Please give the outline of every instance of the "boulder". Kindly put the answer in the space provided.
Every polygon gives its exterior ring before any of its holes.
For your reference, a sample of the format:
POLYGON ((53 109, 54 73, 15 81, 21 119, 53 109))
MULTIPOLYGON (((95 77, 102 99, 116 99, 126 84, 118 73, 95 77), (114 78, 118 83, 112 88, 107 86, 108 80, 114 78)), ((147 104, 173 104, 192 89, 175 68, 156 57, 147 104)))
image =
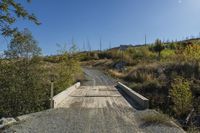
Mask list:
POLYGON ((17 122, 14 118, 1 118, 0 121, 0 129, 6 127, 4 126, 8 126, 17 122))

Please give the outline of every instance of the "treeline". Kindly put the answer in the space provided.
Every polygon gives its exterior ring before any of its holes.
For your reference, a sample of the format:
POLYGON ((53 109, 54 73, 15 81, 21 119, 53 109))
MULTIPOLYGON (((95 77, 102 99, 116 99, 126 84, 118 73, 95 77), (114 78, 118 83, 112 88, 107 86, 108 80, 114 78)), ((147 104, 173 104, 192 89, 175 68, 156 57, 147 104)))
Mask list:
POLYGON ((20 115, 48 109, 50 104, 50 85, 52 75, 55 81, 55 95, 65 89, 76 81, 76 75, 80 74, 81 71, 78 57, 72 52, 64 51, 57 56, 58 60, 54 58, 50 57, 43 57, 41 54, 41 50, 38 46, 37 41, 33 37, 30 31, 25 30, 19 34, 15 34, 11 40, 7 50, 4 53, 4 57, 0 59, 0 117, 7 117, 11 116, 14 117, 20 115))

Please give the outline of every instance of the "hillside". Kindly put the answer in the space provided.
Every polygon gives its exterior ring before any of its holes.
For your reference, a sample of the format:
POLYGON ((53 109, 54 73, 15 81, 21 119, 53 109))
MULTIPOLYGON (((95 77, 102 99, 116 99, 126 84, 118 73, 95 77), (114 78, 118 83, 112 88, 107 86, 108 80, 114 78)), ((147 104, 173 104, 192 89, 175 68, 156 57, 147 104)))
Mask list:
POLYGON ((82 65, 85 66, 98 67, 117 79, 123 82, 139 93, 150 99, 150 108, 158 110, 170 116, 175 118, 184 128, 188 130, 192 130, 191 126, 196 128, 200 127, 200 118, 199 120, 200 112, 200 107, 199 105, 200 99, 200 40, 199 38, 193 39, 176 42, 172 42, 162 43, 160 47, 163 48, 160 52, 156 51, 157 44, 137 46, 123 46, 127 48, 120 51, 120 46, 106 51, 90 52, 85 53, 80 55, 81 57, 82 65), (178 88, 179 93, 175 93, 178 88), (185 94, 187 97, 180 96, 185 94), (182 103, 185 106, 181 106, 182 103))

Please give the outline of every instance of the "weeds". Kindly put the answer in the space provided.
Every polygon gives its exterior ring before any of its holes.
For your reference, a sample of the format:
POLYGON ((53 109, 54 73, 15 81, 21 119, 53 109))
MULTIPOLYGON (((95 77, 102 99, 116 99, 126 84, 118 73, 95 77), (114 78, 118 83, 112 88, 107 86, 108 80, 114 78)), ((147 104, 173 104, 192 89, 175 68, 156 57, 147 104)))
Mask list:
POLYGON ((176 125, 170 120, 172 119, 168 117, 168 116, 161 113, 155 113, 153 114, 147 114, 143 116, 142 116, 141 120, 144 121, 145 126, 146 125, 156 125, 160 124, 172 127, 176 125))

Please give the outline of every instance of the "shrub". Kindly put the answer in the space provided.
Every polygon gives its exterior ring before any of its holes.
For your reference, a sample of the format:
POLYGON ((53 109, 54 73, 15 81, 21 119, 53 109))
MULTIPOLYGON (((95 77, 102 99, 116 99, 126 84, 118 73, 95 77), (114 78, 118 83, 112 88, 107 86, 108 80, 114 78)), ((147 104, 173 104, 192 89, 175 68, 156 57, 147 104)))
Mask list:
POLYGON ((105 52, 99 52, 98 55, 99 59, 111 59, 112 57, 111 51, 107 51, 105 52))
POLYGON ((147 81, 143 83, 143 88, 144 92, 145 92, 149 93, 150 91, 150 93, 155 92, 157 92, 158 93, 162 87, 157 80, 153 80, 151 81, 147 81))
POLYGON ((159 113, 151 113, 149 114, 143 115, 141 119, 143 122, 144 120, 144 124, 151 125, 156 124, 154 125, 161 124, 172 127, 173 126, 175 126, 175 124, 173 124, 171 119, 166 115, 159 113))
POLYGON ((178 116, 183 115, 188 112, 188 109, 189 111, 192 103, 192 93, 190 89, 190 85, 188 81, 181 77, 176 77, 178 78, 175 78, 171 85, 172 88, 171 89, 169 93, 174 104, 174 107, 173 108, 175 112, 178 116))
POLYGON ((158 53, 158 59, 160 60, 161 55, 161 51, 165 49, 164 45, 162 44, 161 40, 157 39, 155 42, 155 45, 153 46, 153 50, 158 53))
POLYGON ((49 108, 50 79, 50 75, 56 75, 55 84, 55 93, 59 93, 61 91, 65 89, 75 81, 74 76, 80 72, 80 66, 78 57, 74 53, 74 47, 72 47, 73 52, 68 52, 64 51, 63 53, 58 56, 55 56, 51 58, 47 58, 45 63, 39 56, 40 52, 40 48, 38 47, 36 42, 30 33, 25 32, 27 37, 25 39, 19 40, 18 35, 12 39, 7 51, 5 51, 7 59, 1 59, 0 62, 0 117, 8 117, 12 116, 13 117, 24 114, 40 111, 49 108))
POLYGON ((172 79, 173 81, 174 75, 178 75, 183 77, 186 78, 190 79, 192 78, 196 78, 198 79, 200 71, 199 67, 196 63, 190 62, 177 62, 172 63, 169 63, 165 65, 164 73, 167 77, 172 79))
POLYGON ((147 48, 149 47, 142 46, 144 47, 130 48, 125 52, 129 55, 132 55, 130 56, 134 59, 141 59, 145 60, 149 59, 155 55, 147 48))
POLYGON ((175 55, 175 51, 174 50, 166 49, 162 51, 161 54, 162 58, 166 59, 169 58, 173 57, 175 55))
POLYGON ((195 45, 190 45, 186 46, 186 47, 183 52, 183 55, 186 61, 187 60, 200 61, 200 45, 197 45, 193 44, 195 45))
POLYGON ((33 112, 42 110, 48 108, 48 103, 49 91, 47 90, 49 87, 44 76, 44 70, 41 66, 41 62, 37 61, 38 62, 31 60, 27 64, 27 60, 18 60, 20 61, 15 61, 1 62, 0 73, 0 87, 1 85, 0 92, 0 110, 1 110, 0 114, 5 117, 6 116, 15 116, 33 112))
POLYGON ((140 92, 142 89, 142 83, 136 83, 132 82, 131 84, 130 82, 128 86, 132 89, 138 92, 140 92))
POLYGON ((130 69, 130 71, 125 78, 125 80, 129 81, 130 82, 141 82, 141 83, 145 81, 150 81, 155 79, 157 75, 158 71, 157 68, 158 68, 157 64, 154 64, 150 66, 151 65, 144 65, 146 64, 139 66, 134 67, 131 71, 130 69))

